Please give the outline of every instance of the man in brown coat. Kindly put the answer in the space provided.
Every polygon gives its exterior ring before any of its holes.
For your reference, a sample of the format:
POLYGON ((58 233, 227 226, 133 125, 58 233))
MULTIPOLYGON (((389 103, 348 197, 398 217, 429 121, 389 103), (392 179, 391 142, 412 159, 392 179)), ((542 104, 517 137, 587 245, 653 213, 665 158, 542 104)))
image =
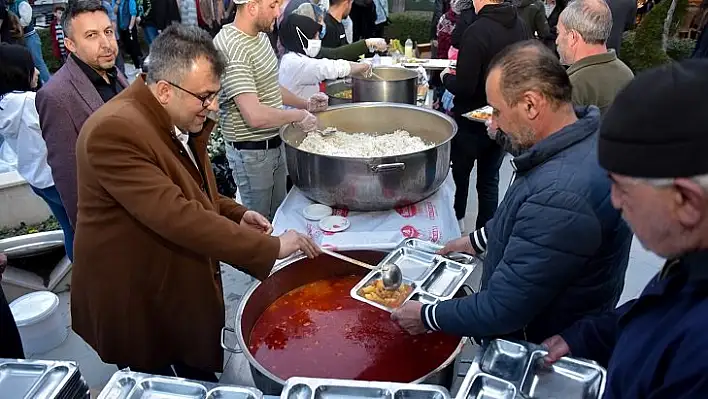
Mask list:
POLYGON ((225 323, 223 291, 218 260, 223 260, 262 280, 267 277, 276 259, 286 257, 299 250, 310 256, 316 256, 320 251, 308 237, 290 231, 279 237, 271 237, 272 226, 264 217, 218 194, 205 146, 214 122, 207 122, 207 114, 219 107, 216 100, 225 63, 207 33, 196 27, 171 25, 152 43, 148 76, 140 78, 87 120, 77 141, 78 213, 71 297, 73 327, 98 353, 104 361, 148 373, 215 381, 214 373, 222 370, 223 354, 219 341, 220 331, 225 323))

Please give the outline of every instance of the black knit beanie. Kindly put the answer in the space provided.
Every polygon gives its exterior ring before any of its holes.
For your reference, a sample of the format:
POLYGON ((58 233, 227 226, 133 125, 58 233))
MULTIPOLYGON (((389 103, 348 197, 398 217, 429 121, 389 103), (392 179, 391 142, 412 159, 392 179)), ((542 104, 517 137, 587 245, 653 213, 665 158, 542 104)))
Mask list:
POLYGON ((619 93, 602 121, 599 142, 599 161, 602 167, 611 172, 632 177, 657 178, 690 177, 708 173, 708 59, 693 59, 682 62, 675 62, 640 74, 619 93))

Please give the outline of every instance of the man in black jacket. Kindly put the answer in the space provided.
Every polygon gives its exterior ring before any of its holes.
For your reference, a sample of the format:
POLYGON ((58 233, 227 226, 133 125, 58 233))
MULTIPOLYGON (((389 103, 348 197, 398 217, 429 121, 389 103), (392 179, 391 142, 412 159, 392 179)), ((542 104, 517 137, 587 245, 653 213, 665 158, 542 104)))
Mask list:
POLYGON ((453 111, 459 130, 454 140, 452 148, 453 177, 457 188, 454 207, 457 219, 461 222, 465 217, 470 174, 477 160, 477 187, 479 208, 477 216, 476 227, 482 227, 493 216, 498 204, 498 193, 499 169, 503 156, 503 151, 495 142, 488 138, 484 124, 473 122, 463 117, 464 113, 486 105, 485 80, 489 64, 494 56, 508 45, 530 38, 530 33, 518 16, 514 6, 497 0, 474 0, 474 7, 478 17, 463 34, 458 55, 456 75, 450 74, 450 70, 444 70, 441 75, 444 85, 455 97, 453 111))

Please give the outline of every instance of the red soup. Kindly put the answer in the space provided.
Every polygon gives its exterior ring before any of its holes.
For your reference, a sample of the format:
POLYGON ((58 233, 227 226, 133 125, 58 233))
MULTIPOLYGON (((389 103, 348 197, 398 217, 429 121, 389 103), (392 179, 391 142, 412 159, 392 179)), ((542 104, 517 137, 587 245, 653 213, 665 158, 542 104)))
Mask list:
POLYGON ((349 276, 319 281, 302 286, 279 298, 261 315, 251 332, 249 346, 250 352, 260 364, 277 376, 284 380, 294 376, 403 382, 410 382, 422 377, 440 365, 453 353, 461 338, 435 333, 411 336, 390 319, 390 314, 352 298, 349 293, 352 287, 360 280, 361 276, 349 276))

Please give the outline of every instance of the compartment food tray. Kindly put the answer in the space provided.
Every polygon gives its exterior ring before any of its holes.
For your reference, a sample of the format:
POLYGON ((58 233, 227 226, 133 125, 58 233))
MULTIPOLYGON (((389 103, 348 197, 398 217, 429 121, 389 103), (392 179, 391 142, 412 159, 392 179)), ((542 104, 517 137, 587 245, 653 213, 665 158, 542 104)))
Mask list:
POLYGON ((156 376, 147 374, 132 372, 128 370, 122 370, 115 373, 99 395, 98 399, 146 399, 150 398, 171 399, 205 399, 262 399, 263 395, 261 391, 251 387, 219 386, 214 384, 171 377, 156 376))
POLYGON ((434 385, 409 384, 329 379, 306 378, 294 377, 288 379, 280 397, 282 399, 348 399, 352 398, 373 399, 450 399, 450 394, 446 388, 434 385))
POLYGON ((543 347, 523 342, 515 342, 497 339, 484 346, 477 354, 457 394, 455 399, 519 399, 528 398, 549 399, 553 398, 572 399, 599 399, 603 396, 606 380, 606 371, 595 362, 569 357, 564 357, 551 365, 546 365, 543 359, 548 353, 543 347))
POLYGON ((78 395, 83 386, 79 386, 82 381, 75 362, 61 361, 29 360, 0 359, 0 397, 15 398, 36 398, 41 399, 63 397, 69 395, 78 395))
POLYGON ((465 283, 476 267, 481 267, 481 260, 471 255, 457 253, 452 256, 443 256, 435 253, 443 247, 422 240, 411 238, 403 241, 379 263, 377 268, 368 273, 363 279, 352 288, 350 294, 354 298, 391 313, 396 308, 386 306, 360 295, 360 290, 376 281, 382 277, 380 269, 382 265, 390 263, 396 264, 400 268, 403 275, 403 283, 412 287, 412 291, 396 307, 400 306, 409 300, 414 300, 428 304, 432 304, 453 298, 456 293, 465 283))
POLYGON ((468 119, 477 122, 486 123, 489 117, 490 119, 493 111, 493 109, 491 106, 488 105, 463 114, 463 116, 468 119), (481 118, 476 114, 483 113, 490 116, 486 118, 481 118))

